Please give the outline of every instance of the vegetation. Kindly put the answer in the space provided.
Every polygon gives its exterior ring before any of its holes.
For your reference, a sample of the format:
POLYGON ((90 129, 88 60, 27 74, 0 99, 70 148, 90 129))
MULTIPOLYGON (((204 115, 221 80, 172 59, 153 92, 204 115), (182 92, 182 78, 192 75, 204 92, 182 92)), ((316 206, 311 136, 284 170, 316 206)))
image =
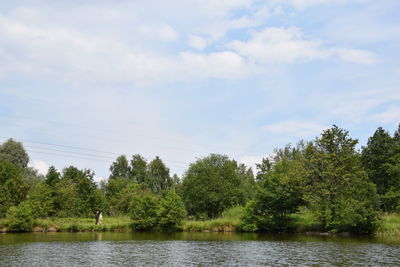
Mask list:
POLYGON ((159 156, 149 162, 137 153, 130 158, 122 154, 110 165, 110 178, 99 185, 94 182, 94 171, 69 166, 60 171, 52 166, 44 177, 28 166, 29 158, 22 144, 11 139, 0 145, 0 230, 6 227, 8 231, 30 231, 35 227, 45 230, 72 231, 152 230, 171 231, 237 231, 298 232, 319 231, 335 233, 344 232, 359 234, 387 234, 398 235, 400 231, 400 128, 392 135, 380 127, 359 152, 356 148, 358 140, 350 137, 347 131, 334 125, 309 142, 300 141, 296 146, 288 145, 280 149, 276 149, 272 155, 263 159, 257 166, 257 172, 254 177, 252 169, 224 155, 212 154, 191 164, 182 177, 170 176, 169 170, 159 156), (105 214, 104 225, 95 226, 93 216, 98 209, 105 214))

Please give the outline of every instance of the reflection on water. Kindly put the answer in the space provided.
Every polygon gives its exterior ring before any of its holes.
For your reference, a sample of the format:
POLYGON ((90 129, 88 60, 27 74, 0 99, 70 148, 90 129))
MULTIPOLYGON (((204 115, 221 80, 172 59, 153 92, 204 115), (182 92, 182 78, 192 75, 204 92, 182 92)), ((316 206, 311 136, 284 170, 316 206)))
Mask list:
POLYGON ((400 240, 390 240, 367 238, 305 236, 301 235, 270 235, 223 233, 173 233, 169 234, 154 233, 54 233, 0 234, 0 266, 87 266, 96 265, 103 266, 150 265, 182 266, 195 265, 221 265, 238 266, 246 265, 259 266, 263 265, 284 266, 400 266, 400 240))

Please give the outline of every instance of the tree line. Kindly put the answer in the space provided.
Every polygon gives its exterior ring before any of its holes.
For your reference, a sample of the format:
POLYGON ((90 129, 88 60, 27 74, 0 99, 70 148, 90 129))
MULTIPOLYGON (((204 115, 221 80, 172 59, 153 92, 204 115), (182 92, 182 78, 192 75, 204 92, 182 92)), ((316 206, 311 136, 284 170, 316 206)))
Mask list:
POLYGON ((214 154, 201 158, 190 164, 182 176, 171 175, 169 169, 159 156, 149 162, 139 154, 131 156, 121 155, 111 165, 109 179, 95 184, 93 171, 69 166, 60 171, 51 165, 45 177, 32 168, 28 167, 29 157, 22 144, 11 139, 0 145, 0 218, 7 217, 11 229, 28 231, 36 218, 57 217, 92 217, 95 211, 100 210, 110 216, 130 215, 135 230, 150 230, 156 227, 167 230, 180 230, 184 219, 212 219, 221 216, 223 211, 236 206, 244 207, 240 230, 245 231, 290 231, 298 211, 306 211, 317 219, 322 231, 364 233, 373 233, 378 226, 382 212, 400 212, 400 125, 393 135, 379 127, 362 148, 357 150, 358 140, 350 137, 348 131, 334 125, 309 142, 302 141, 276 150, 258 164, 255 176, 252 169, 224 155, 214 154))

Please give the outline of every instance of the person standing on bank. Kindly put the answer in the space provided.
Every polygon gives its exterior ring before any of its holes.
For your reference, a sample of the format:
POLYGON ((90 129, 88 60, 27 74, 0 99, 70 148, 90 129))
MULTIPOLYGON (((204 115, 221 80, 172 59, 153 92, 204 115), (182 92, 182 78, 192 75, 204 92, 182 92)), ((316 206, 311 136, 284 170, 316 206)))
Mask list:
POLYGON ((102 223, 102 212, 100 211, 96 211, 95 218, 95 222, 96 220, 95 224, 97 225, 101 225, 102 223))

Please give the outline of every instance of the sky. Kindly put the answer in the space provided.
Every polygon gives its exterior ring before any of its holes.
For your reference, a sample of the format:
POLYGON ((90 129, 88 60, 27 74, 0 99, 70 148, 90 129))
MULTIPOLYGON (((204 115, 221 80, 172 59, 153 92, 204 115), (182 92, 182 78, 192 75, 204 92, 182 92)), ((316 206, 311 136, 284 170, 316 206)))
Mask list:
POLYGON ((159 155, 174 174, 182 175, 190 163, 211 153, 220 153, 253 167, 276 148, 303 140, 311 140, 334 124, 345 129, 363 145, 380 125, 393 134, 400 120, 400 1, 396 0, 185 0, 156 1, 100 0, 69 1, 33 0, 6 0, 0 2, 0 144, 11 137, 22 142, 30 156, 30 165, 45 174, 50 164, 59 169, 72 165, 93 170, 97 181, 109 177, 109 165, 119 155, 141 154, 149 161, 159 155))

